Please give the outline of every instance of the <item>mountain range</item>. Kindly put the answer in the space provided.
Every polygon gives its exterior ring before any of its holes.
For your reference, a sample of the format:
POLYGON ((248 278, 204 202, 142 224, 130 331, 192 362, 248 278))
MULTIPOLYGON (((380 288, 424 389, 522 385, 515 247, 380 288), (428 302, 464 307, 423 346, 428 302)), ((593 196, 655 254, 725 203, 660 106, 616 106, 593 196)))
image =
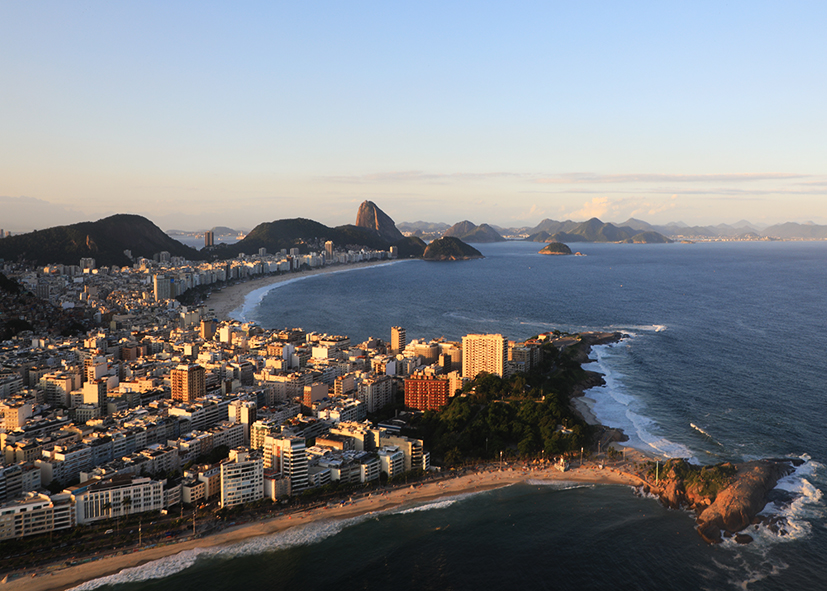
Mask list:
MULTIPOLYGON (((827 225, 819 225, 812 223, 796 223, 790 222, 768 226, 759 226, 743 220, 733 224, 721 224, 710 226, 692 226, 679 222, 673 222, 663 225, 650 224, 641 220, 630 218, 624 222, 610 225, 623 229, 632 234, 638 234, 642 232, 655 232, 673 240, 686 239, 751 239, 768 238, 785 240, 803 239, 812 240, 827 239, 827 225)), ((544 219, 535 227, 502 227, 491 224, 491 228, 501 235, 513 239, 518 237, 536 239, 535 235, 545 232, 551 237, 556 234, 583 234, 582 226, 591 222, 562 221, 544 219)), ((397 225, 405 233, 423 236, 437 236, 449 228, 448 224, 429 222, 403 222, 397 225)), ((582 241, 575 238, 571 241, 582 241)))
MULTIPOLYGON (((0 259, 8 261, 26 260, 41 265, 56 263, 77 265, 84 256, 94 258, 98 266, 129 266, 137 256, 149 258, 162 251, 192 260, 227 259, 242 253, 255 254, 262 248, 273 254, 283 249, 298 248, 302 253, 323 248, 328 239, 338 248, 358 249, 362 248, 385 249, 396 245, 400 258, 421 257, 427 245, 418 235, 404 237, 392 219, 370 200, 359 206, 355 223, 332 227, 304 218, 283 219, 259 224, 245 237, 234 244, 221 244, 198 251, 175 240, 149 220, 139 215, 118 214, 100 220, 50 228, 0 239, 0 259)), ((406 232, 437 239, 443 235, 472 243, 500 242, 508 238, 545 242, 628 242, 637 243, 668 242, 672 239, 712 238, 753 239, 764 237, 780 239, 827 239, 827 225, 785 223, 759 229, 745 221, 732 225, 692 227, 679 223, 658 226, 632 218, 621 224, 605 223, 595 217, 585 222, 544 220, 532 228, 503 228, 486 224, 477 225, 467 220, 452 225, 430 222, 401 223, 406 232)))
POLYGON ((0 259, 13 262, 23 260, 40 265, 56 263, 77 266, 81 258, 94 258, 97 266, 129 266, 136 257, 152 258, 155 254, 166 251, 173 256, 181 256, 190 260, 221 259, 233 258, 241 253, 254 254, 264 247, 270 254, 285 249, 298 248, 301 253, 324 249, 324 243, 330 239, 337 248, 356 249, 366 248, 386 250, 391 246, 397 246, 400 258, 421 257, 427 245, 418 237, 405 237, 398 231, 392 219, 371 202, 367 201, 360 206, 356 225, 345 225, 333 228, 312 220, 300 218, 278 220, 259 224, 243 239, 231 245, 221 244, 200 250, 189 247, 169 236, 148 219, 138 215, 119 214, 96 221, 55 227, 0 239, 0 259), (131 258, 124 251, 130 251, 131 258))
POLYGON ((149 220, 141 216, 128 214, 118 214, 93 222, 85 222, 64 226, 59 226, 3 238, 0 242, 0 258, 10 261, 23 259, 42 265, 57 263, 77 266, 81 258, 94 258, 98 266, 128 266, 133 262, 124 251, 130 251, 133 258, 141 257, 152 258, 154 254, 165 251, 174 256, 181 256, 191 260, 202 260, 206 258, 204 253, 187 246, 169 236, 149 220))
POLYGON ((455 237, 467 243, 488 243, 505 241, 506 239, 502 236, 493 228, 487 224, 476 225, 471 222, 466 220, 453 225, 444 231, 443 237, 455 237))

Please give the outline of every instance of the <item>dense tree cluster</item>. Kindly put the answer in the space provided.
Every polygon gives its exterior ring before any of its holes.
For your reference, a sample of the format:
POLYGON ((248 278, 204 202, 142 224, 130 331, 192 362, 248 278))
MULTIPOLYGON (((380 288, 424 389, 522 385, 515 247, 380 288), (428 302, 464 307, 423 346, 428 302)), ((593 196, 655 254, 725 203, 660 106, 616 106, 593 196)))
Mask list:
POLYGON ((418 435, 422 437, 437 461, 450 465, 473 459, 498 459, 501 451, 508 457, 516 456, 529 457, 543 454, 547 457, 579 450, 591 438, 591 428, 570 409, 569 402, 573 387, 586 376, 572 354, 562 354, 548 343, 544 348, 544 360, 542 365, 530 374, 517 374, 505 379, 493 374, 482 374, 462 389, 442 412, 426 412, 416 425, 418 435))

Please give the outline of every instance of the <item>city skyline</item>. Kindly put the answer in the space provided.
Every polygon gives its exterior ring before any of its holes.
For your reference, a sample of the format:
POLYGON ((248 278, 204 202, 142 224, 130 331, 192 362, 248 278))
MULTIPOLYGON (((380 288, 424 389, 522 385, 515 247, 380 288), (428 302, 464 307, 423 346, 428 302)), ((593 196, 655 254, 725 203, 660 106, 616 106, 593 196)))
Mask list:
POLYGON ((366 198, 375 202, 396 221, 485 222, 507 227, 536 225, 544 218, 621 222, 632 216, 656 224, 678 221, 690 224, 812 222, 827 225, 827 159, 823 69, 825 6, 816 3, 667 6, 645 3, 621 7, 599 2, 576 6, 436 4, 403 7, 374 4, 317 7, 250 3, 239 6, 145 3, 109 4, 93 2, 80 5, 7 3, 1 6, 0 68, 7 88, 0 98, 4 142, 0 146, 0 202, 5 230, 22 231, 128 213, 141 214, 165 229, 197 230, 221 225, 247 228, 279 218, 308 217, 329 225, 352 223, 355 207, 366 198))

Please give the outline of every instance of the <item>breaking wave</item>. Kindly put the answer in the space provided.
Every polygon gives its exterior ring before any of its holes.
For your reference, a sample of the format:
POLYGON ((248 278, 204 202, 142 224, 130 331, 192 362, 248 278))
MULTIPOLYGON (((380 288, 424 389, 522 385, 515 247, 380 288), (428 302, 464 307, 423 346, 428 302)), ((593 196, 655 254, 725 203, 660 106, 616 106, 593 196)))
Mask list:
POLYGON ((431 510, 447 508, 458 502, 468 499, 468 498, 489 492, 490 491, 478 491, 466 493, 443 498, 435 501, 398 510, 390 510, 390 514, 402 515, 431 510))
POLYGON ((591 349, 596 358, 597 370, 603 374, 605 385, 592 388, 586 391, 584 400, 600 424, 610 427, 622 429, 630 440, 625 444, 645 452, 670 458, 685 458, 697 461, 690 449, 684 445, 677 443, 657 434, 657 425, 654 420, 644 415, 645 409, 643 403, 635 396, 629 394, 623 382, 625 376, 613 368, 611 361, 613 345, 599 345, 591 349))
POLYGON ((597 485, 589 483, 581 483, 570 481, 553 481, 537 479, 528 479, 525 483, 534 486, 540 486, 552 488, 556 490, 569 490, 589 488, 593 488, 597 485))
POLYGON ((200 548, 182 551, 176 554, 158 559, 137 567, 127 568, 117 573, 89 581, 75 587, 70 591, 89 591, 110 585, 141 582, 168 577, 195 565, 199 560, 229 558, 259 554, 299 546, 314 544, 338 534, 346 528, 359 523, 373 516, 372 513, 338 521, 322 521, 291 528, 282 532, 252 538, 224 546, 200 548))

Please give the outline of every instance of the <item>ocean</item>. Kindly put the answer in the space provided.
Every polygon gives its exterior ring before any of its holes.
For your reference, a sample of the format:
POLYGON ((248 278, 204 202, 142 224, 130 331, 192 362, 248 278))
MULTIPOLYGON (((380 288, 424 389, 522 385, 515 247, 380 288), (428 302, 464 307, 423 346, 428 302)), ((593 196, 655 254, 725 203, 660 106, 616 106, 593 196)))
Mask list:
POLYGON ((692 514, 667 508, 627 487, 547 484, 532 482, 343 522, 314 524, 220 550, 199 551, 169 558, 82 588, 171 590, 200 589, 515 589, 824 589, 827 579, 827 516, 822 492, 827 489, 824 397, 827 344, 827 242, 764 242, 651 245, 582 244, 575 247, 587 257, 538 256, 539 244, 509 242, 478 246, 486 259, 436 264, 417 260, 301 278, 252 295, 236 315, 270 328, 300 326, 307 330, 349 335, 354 343, 373 336, 389 339, 391 325, 406 327, 408 339, 443 337, 457 340, 467 333, 497 332, 517 341, 545 331, 620 330, 629 336, 619 343, 595 348, 589 368, 604 373, 607 385, 587 391, 587 401, 602 424, 625 429, 632 446, 663 457, 686 457, 702 463, 770 457, 803 458, 805 463, 776 487, 765 512, 781 517, 781 533, 762 526, 750 529, 754 543, 707 546, 695 532, 692 514))

